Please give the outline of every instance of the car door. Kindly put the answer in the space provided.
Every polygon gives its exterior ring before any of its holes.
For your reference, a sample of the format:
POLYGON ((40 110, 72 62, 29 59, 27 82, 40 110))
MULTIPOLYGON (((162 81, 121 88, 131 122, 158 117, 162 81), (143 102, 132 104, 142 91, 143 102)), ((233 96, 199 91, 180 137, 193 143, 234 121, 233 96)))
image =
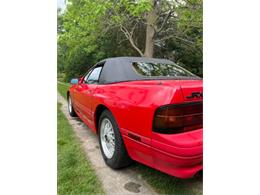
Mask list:
POLYGON ((82 116, 87 122, 90 126, 93 126, 94 125, 94 121, 92 111, 92 104, 94 92, 98 85, 99 77, 103 66, 101 65, 97 65, 92 69, 90 73, 86 75, 82 82, 78 86, 78 96, 77 98, 80 105, 80 111, 82 116))
POLYGON ((83 80, 89 76, 89 75, 92 71, 92 69, 90 70, 85 74, 84 78, 80 80, 78 84, 75 87, 73 93, 73 98, 74 104, 76 111, 80 113, 83 117, 83 111, 84 109, 81 102, 81 94, 84 89, 83 80))

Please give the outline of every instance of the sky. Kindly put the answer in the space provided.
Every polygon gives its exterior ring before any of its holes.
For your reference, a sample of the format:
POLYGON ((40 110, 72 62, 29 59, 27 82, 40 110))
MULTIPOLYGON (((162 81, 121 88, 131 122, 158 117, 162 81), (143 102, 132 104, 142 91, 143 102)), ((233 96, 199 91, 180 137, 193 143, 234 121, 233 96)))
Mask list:
POLYGON ((65 8, 65 1, 67 0, 57 0, 57 7, 63 9, 65 8))

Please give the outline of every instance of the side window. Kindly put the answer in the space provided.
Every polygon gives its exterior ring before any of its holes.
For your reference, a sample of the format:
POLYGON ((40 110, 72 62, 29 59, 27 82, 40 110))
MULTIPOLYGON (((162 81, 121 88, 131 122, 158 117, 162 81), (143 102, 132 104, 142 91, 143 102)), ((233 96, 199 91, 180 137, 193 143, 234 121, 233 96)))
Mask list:
POLYGON ((92 71, 91 69, 86 75, 85 74, 84 81, 82 82, 87 83, 87 80, 92 71))
POLYGON ((89 73, 87 77, 86 75, 87 78, 85 82, 85 83, 92 84, 97 84, 99 80, 99 78, 102 68, 101 66, 94 68, 90 73, 90 75, 89 73))

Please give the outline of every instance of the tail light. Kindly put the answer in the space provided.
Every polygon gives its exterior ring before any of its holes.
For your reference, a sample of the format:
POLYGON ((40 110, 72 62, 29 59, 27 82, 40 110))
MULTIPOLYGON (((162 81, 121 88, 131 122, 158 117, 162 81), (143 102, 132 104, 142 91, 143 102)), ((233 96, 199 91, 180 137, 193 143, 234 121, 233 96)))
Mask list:
POLYGON ((153 127, 153 131, 160 133, 171 134, 184 132, 193 130, 198 129, 203 127, 203 103, 201 102, 193 102, 195 103, 190 103, 176 104, 163 106, 158 108, 155 113, 154 118, 153 127))

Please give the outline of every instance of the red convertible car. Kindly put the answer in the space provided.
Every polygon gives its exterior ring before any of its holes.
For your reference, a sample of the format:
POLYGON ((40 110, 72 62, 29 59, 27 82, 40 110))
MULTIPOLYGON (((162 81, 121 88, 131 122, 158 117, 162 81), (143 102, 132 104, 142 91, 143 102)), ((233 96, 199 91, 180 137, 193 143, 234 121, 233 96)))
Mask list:
POLYGON ((171 61, 162 59, 131 57, 118 57, 104 60, 93 66, 84 76, 79 79, 72 79, 72 86, 67 93, 68 109, 71 116, 77 116, 81 118, 91 130, 98 134, 101 152, 105 163, 111 168, 116 169, 124 167, 128 165, 134 160, 161 171, 173 176, 181 178, 188 178, 193 176, 203 168, 203 96, 203 83, 202 79, 177 65, 171 61))

